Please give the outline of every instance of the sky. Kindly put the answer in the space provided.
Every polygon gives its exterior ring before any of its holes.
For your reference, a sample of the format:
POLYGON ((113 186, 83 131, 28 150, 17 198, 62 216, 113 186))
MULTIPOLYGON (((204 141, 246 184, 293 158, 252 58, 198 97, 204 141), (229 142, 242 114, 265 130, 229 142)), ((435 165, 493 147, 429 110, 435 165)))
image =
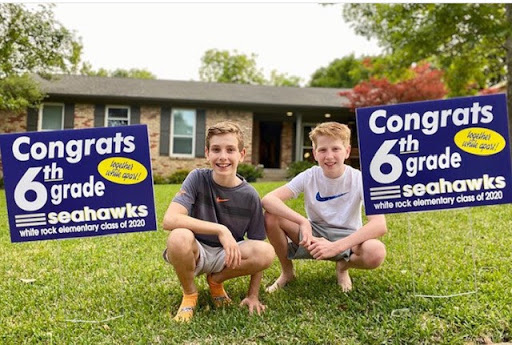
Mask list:
POLYGON ((54 9, 55 19, 83 40, 83 60, 92 64, 93 69, 104 68, 108 70, 138 68, 147 69, 160 79, 183 80, 199 80, 199 69, 204 52, 209 49, 230 50, 249 55, 255 53, 257 65, 268 79, 272 70, 302 78, 302 85, 308 82, 314 71, 329 64, 332 60, 354 53, 356 57, 381 53, 376 42, 357 35, 343 20, 341 4, 324 6, 314 3, 103 3, 58 3, 54 9))

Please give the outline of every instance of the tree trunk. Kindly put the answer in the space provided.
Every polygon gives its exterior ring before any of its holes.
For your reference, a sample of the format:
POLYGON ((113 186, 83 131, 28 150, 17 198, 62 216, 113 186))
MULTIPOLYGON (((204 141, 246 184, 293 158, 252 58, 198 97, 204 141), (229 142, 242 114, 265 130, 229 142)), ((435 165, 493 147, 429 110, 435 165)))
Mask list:
MULTIPOLYGON (((509 122, 509 141, 512 136, 512 33, 509 29, 505 43, 506 53, 507 77, 507 106, 509 122)), ((512 3, 505 4, 506 14, 506 21, 508 24, 508 28, 512 27, 512 3)), ((510 146, 510 140, 509 143, 510 146)))

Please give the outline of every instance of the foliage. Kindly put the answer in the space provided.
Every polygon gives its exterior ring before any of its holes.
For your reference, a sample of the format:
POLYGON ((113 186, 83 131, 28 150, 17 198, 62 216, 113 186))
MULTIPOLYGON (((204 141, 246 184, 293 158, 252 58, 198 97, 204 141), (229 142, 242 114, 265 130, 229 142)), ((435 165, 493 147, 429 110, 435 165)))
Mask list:
POLYGON ((315 163, 308 161, 298 161, 296 162, 292 162, 287 168, 287 178, 289 179, 294 177, 300 173, 306 170, 315 165, 315 163))
POLYGON ((272 86, 287 87, 299 87, 302 80, 301 78, 297 76, 289 75, 286 73, 280 73, 276 70, 272 70, 270 76, 270 80, 265 83, 272 86))
POLYGON ((333 60, 327 67, 321 67, 314 72, 309 83, 310 87, 322 87, 345 88, 351 88, 362 81, 368 80, 371 74, 370 57, 355 58, 354 54, 342 58, 333 60))
POLYGON ((443 98, 446 94, 446 90, 442 81, 442 72, 438 70, 432 69, 427 62, 411 68, 413 77, 393 84, 385 78, 380 79, 372 78, 368 81, 364 81, 355 86, 352 90, 340 92, 340 96, 346 96, 349 100, 351 109, 360 107, 399 103, 426 100, 430 100, 443 98))
POLYGON ((272 70, 268 81, 263 77, 263 71, 257 67, 256 54, 246 55, 235 50, 232 52, 225 50, 210 49, 206 51, 201 59, 201 64, 199 73, 201 81, 226 83, 264 85, 279 86, 292 86, 299 87, 302 80, 299 76, 288 75, 287 73, 280 73, 276 70, 272 70))
POLYGON ((158 184, 166 184, 168 183, 168 179, 165 177, 161 175, 157 174, 153 174, 153 184, 157 185, 158 184))
POLYGON ((82 65, 80 72, 84 75, 106 77, 130 78, 141 79, 156 79, 156 76, 151 72, 147 70, 134 68, 128 70, 126 69, 118 69, 111 71, 101 68, 97 70, 93 70, 91 65, 87 62, 82 65))
POLYGON ((240 163, 237 168, 237 173, 244 177, 248 182, 254 182, 259 178, 263 177, 263 169, 259 167, 249 164, 244 163, 240 163))
POLYGON ((510 33, 510 23, 507 22, 505 4, 493 4, 477 3, 461 4, 439 3, 365 4, 344 4, 343 16, 358 33, 368 38, 376 38, 389 54, 390 71, 406 70, 412 63, 428 60, 436 67, 445 71, 444 77, 450 96, 465 95, 475 93, 480 89, 487 87, 504 79, 506 71, 506 55, 505 42, 510 33))
POLYGON ((75 38, 73 33, 62 26, 55 20, 51 10, 54 5, 46 4, 39 4, 36 10, 30 12, 23 4, 9 3, 1 3, 0 8, 0 55, 0 78, 29 72, 40 73, 50 73, 62 71, 72 71, 76 69, 80 61, 82 46, 81 42, 75 38))
MULTIPOLYGON (((180 304, 182 291, 174 270, 161 259, 168 232, 161 230, 99 237, 14 244, 10 243, 4 190, 0 194, 0 313, 0 343, 5 344, 204 344, 474 344, 510 342, 512 326, 512 296, 509 283, 512 266, 511 205, 475 207, 467 210, 387 215, 389 233, 382 238, 388 253, 384 264, 377 270, 350 270, 355 290, 347 294, 337 288, 333 262, 295 261, 297 279, 281 291, 269 295, 262 290, 279 276, 278 259, 264 273, 260 290, 260 299, 267 307, 263 315, 249 315, 248 310, 238 305, 246 293, 249 279, 245 277, 227 280, 224 285, 234 304, 221 309, 214 308, 204 276, 196 279, 199 295, 198 307, 193 321, 187 324, 177 324, 171 319, 180 304), (478 288, 477 294, 447 298, 425 298, 415 295, 471 291, 476 281, 478 288), (468 236, 468 214, 471 218, 472 236, 468 236)), ((162 219, 171 198, 180 190, 178 185, 155 185, 155 201, 157 209, 157 224, 162 224, 162 219)), ((253 183, 257 191, 262 195, 283 183, 253 183)), ((299 197, 290 203, 295 211, 304 214, 303 199, 299 197)))
POLYGON ((27 74, 23 74, 21 75, 12 75, 2 79, 0 79, 0 109, 15 111, 20 111, 25 109, 28 107, 34 107, 44 98, 44 94, 41 91, 38 84, 27 74))
POLYGON ((257 68, 256 59, 257 54, 252 54, 248 56, 235 50, 232 53, 226 50, 222 50, 210 49, 205 52, 201 59, 201 64, 199 74, 201 81, 225 83, 248 84, 264 84, 264 79, 262 71, 257 68))
POLYGON ((72 72, 76 70, 79 63, 82 50, 82 44, 74 35, 54 19, 51 4, 39 4, 35 10, 28 10, 24 4, 10 3, 0 3, 0 109, 15 111, 25 110, 27 106, 32 106, 38 103, 44 96, 37 83, 30 78, 29 73, 38 73, 44 76, 57 72, 72 72))
POLYGON ((171 174, 168 179, 168 183, 173 184, 182 184, 185 179, 190 172, 189 170, 181 169, 182 170, 178 170, 171 174))

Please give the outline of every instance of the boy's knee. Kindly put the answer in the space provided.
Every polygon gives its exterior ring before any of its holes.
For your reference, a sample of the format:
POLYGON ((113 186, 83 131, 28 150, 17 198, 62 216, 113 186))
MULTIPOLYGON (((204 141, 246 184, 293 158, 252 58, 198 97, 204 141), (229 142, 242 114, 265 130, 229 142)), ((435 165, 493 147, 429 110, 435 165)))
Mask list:
POLYGON ((195 240, 195 237, 192 231, 184 228, 178 228, 171 231, 168 237, 167 242, 167 246, 168 252, 177 253, 190 252, 192 245, 195 240))
POLYGON ((261 241, 255 241, 254 244, 252 254, 257 259, 258 263, 262 266, 262 270, 268 268, 272 263, 275 256, 275 252, 273 246, 267 242, 261 241))
POLYGON ((262 251, 262 259, 264 263, 265 268, 268 268, 272 263, 275 256, 275 252, 274 248, 271 244, 266 242, 262 242, 263 246, 262 251))
POLYGON ((272 230, 276 228, 279 224, 279 217, 271 213, 267 212, 264 213, 265 229, 267 233, 272 230))
POLYGON ((370 240, 363 245, 366 259, 366 264, 368 268, 373 269, 379 267, 383 262, 386 256, 386 248, 384 244, 378 240, 370 240))

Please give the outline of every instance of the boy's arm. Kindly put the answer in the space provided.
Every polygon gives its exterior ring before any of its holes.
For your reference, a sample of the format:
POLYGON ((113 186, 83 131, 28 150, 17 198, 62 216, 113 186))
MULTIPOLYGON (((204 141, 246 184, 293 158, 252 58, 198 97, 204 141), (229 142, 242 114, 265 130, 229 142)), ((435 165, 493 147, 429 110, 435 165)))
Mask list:
POLYGON ((350 235, 344 238, 334 242, 330 242, 323 238, 314 238, 311 245, 308 249, 313 257, 316 259, 326 259, 335 256, 343 251, 362 243, 370 239, 375 239, 384 235, 387 231, 386 219, 384 215, 372 215, 367 217, 368 221, 366 224, 350 235))
POLYGON ((292 198, 294 194, 287 186, 281 186, 263 197, 262 202, 263 209, 272 214, 286 219, 299 225, 299 229, 302 235, 302 240, 299 244, 307 248, 310 244, 312 239, 312 232, 311 225, 308 219, 303 216, 286 205, 284 202, 292 198))
POLYGON ((164 216, 163 223, 163 229, 171 231, 178 228, 183 228, 188 229, 194 233, 219 236, 218 237, 226 253, 226 266, 232 268, 238 267, 241 263, 241 254, 237 243, 230 231, 226 226, 217 223, 206 221, 191 217, 188 214, 188 210, 182 205, 176 202, 171 202, 164 216))
POLYGON ((255 309, 259 316, 265 309, 267 307, 259 301, 259 289, 262 277, 263 277, 263 270, 251 275, 247 296, 241 301, 240 305, 247 305, 249 309, 251 315, 255 309))

